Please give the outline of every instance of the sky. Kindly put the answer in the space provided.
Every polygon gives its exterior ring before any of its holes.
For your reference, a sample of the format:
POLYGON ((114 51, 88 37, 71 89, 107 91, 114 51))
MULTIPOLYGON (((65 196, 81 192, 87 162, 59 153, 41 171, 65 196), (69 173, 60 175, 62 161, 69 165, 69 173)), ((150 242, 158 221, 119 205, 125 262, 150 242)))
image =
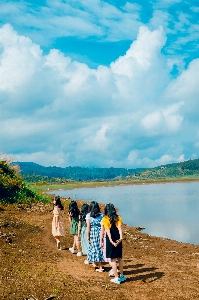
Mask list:
POLYGON ((141 0, 137 1, 113 0, 102 1, 98 0, 1 0, 0 5, 0 150, 3 155, 12 157, 14 161, 34 162, 44 166, 57 166, 106 167, 129 168, 152 167, 199 158, 199 4, 199 0, 141 0))

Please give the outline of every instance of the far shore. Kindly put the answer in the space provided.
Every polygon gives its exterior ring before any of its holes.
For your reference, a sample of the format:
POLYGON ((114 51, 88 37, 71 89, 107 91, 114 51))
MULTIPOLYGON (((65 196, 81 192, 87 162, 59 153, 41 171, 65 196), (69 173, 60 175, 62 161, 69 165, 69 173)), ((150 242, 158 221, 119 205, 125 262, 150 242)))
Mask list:
POLYGON ((82 188, 87 188, 108 187, 120 186, 131 185, 136 185, 149 184, 176 183, 199 182, 199 178, 197 177, 191 178, 187 177, 183 177, 181 178, 177 178, 159 179, 141 180, 143 179, 137 180, 123 180, 117 181, 113 180, 101 181, 71 181, 64 183, 42 184, 38 183, 32 184, 31 185, 38 190, 45 192, 56 190, 68 190, 82 188))

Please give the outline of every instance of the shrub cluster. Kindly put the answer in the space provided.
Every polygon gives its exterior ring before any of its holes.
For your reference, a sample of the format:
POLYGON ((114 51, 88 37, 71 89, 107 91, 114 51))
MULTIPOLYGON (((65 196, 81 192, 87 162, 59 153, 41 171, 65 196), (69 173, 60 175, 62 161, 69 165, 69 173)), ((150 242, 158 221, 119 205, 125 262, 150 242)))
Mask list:
POLYGON ((22 177, 19 172, 19 167, 15 165, 16 166, 11 166, 11 162, 7 159, 4 158, 0 156, 0 202, 3 203, 30 203, 39 201, 44 202, 48 202, 49 200, 48 196, 44 195, 30 187, 22 178, 22 177))

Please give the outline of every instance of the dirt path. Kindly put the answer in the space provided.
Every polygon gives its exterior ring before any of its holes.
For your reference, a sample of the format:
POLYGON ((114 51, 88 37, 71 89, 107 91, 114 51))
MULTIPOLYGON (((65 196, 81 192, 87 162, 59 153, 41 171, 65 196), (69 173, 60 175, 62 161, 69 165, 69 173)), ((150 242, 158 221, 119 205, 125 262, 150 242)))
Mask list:
POLYGON ((167 239, 153 237, 142 233, 131 227, 124 225, 124 241, 123 245, 124 259, 124 272, 127 278, 126 282, 120 285, 111 284, 108 274, 110 268, 108 264, 104 264, 105 273, 97 273, 92 265, 84 265, 84 257, 78 257, 67 249, 72 246, 73 239, 69 234, 69 226, 67 218, 65 219, 66 225, 66 236, 63 242, 64 250, 58 251, 51 233, 52 214, 49 206, 38 206, 29 208, 17 208, 13 206, 0 207, 0 257, 1 261, 0 272, 0 299, 13 300, 29 299, 33 300, 56 299, 69 300, 73 299, 82 300, 89 299, 108 300, 116 299, 121 300, 155 300, 174 299, 178 300, 187 299, 199 299, 199 269, 196 265, 199 261, 199 246, 181 243, 167 239))

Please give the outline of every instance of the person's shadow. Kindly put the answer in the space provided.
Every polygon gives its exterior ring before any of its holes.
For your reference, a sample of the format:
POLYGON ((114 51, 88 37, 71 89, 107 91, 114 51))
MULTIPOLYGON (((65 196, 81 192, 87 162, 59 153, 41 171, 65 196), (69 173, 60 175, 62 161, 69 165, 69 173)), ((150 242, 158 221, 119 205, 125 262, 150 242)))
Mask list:
POLYGON ((146 283, 147 282, 152 282, 157 280, 164 276, 164 272, 161 272, 155 271, 159 269, 155 267, 149 267, 151 268, 144 267, 144 264, 138 264, 134 265, 127 265, 123 267, 125 275, 127 275, 127 281, 135 281, 140 280, 146 283), (129 277, 128 275, 133 275, 129 277), (144 273, 146 274, 143 274, 144 273), (137 276, 134 276, 135 275, 137 276))

